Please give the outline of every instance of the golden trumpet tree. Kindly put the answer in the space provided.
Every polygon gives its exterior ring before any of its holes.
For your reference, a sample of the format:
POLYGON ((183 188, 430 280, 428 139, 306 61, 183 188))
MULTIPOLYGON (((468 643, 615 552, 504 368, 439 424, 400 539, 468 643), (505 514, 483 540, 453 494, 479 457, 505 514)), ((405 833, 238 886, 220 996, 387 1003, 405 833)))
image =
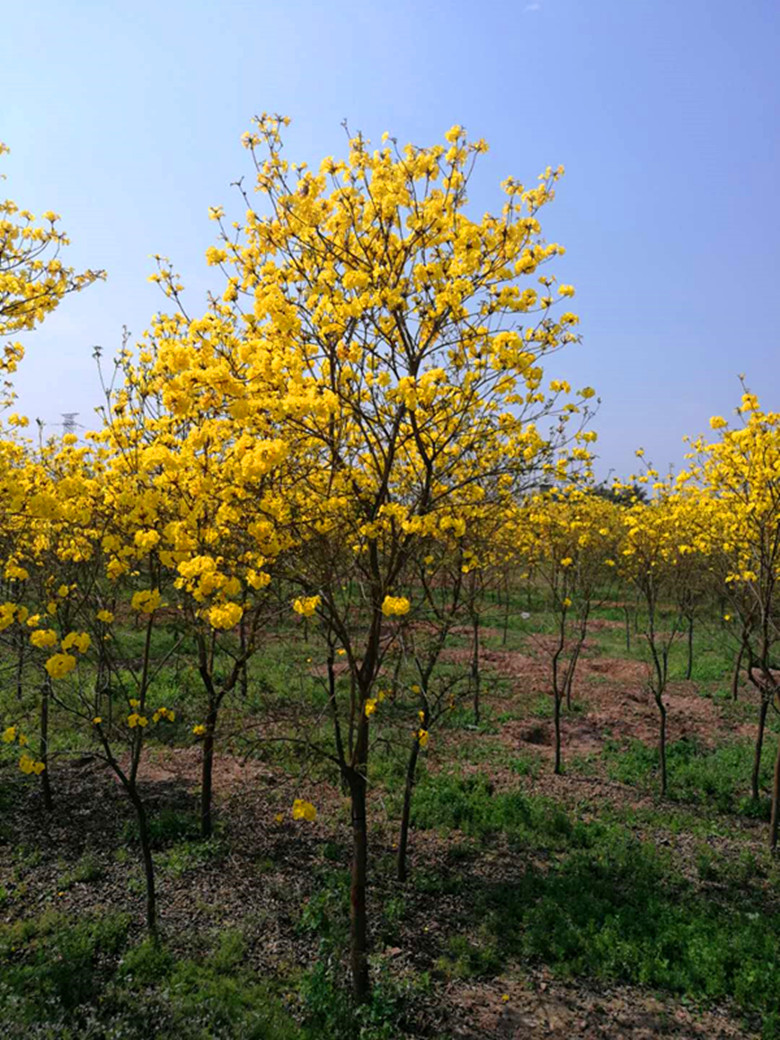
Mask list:
POLYGON ((518 551, 528 570, 541 584, 547 596, 556 627, 550 655, 554 714, 555 746, 554 773, 561 773, 561 709, 563 702, 570 708, 573 682, 586 637, 592 608, 609 595, 615 581, 617 552, 621 535, 621 509, 587 487, 571 486, 535 496, 520 516, 517 526, 518 551))
MULTIPOLYGON (((361 1000, 368 991, 366 788, 371 724, 368 710, 389 643, 415 595, 406 586, 413 549, 419 540, 448 536, 472 507, 527 480, 529 471, 566 465, 551 453, 566 421, 592 393, 587 387, 575 398, 565 381, 543 390, 541 358, 576 340, 576 316, 554 306, 574 292, 542 273, 542 265, 564 251, 542 240, 538 212, 552 198, 561 171, 548 169, 534 188, 507 179, 501 212, 476 218, 468 214, 467 190, 474 163, 487 146, 453 126, 440 146, 399 148, 387 139, 375 151, 361 135, 350 137, 346 159, 326 158, 315 171, 284 158, 281 117, 263 116, 243 139, 255 162, 257 203, 245 192, 246 218, 231 227, 217 208, 213 210, 222 234, 207 258, 225 274, 224 292, 213 304, 213 320, 229 322, 237 334, 215 345, 226 384, 213 388, 230 409, 259 408, 279 426, 291 462, 282 493, 287 522, 301 551, 288 575, 315 606, 326 636, 345 651, 349 681, 332 686, 333 753, 352 800, 353 850, 351 914, 352 971, 355 994, 361 1000), (257 398, 254 387, 274 381, 273 393, 257 398), (555 414, 553 431, 538 425, 555 414)), ((171 297, 179 296, 176 277, 165 264, 157 276, 171 297)))
MULTIPOLYGON (((106 275, 100 270, 77 272, 63 264, 59 254, 69 241, 66 234, 58 228, 60 217, 52 211, 44 212, 39 223, 33 214, 10 199, 0 200, 0 338, 31 331, 45 319, 60 303, 66 294, 83 289, 106 275)), ((14 341, 4 344, 0 358, 0 369, 7 377, 14 373, 24 353, 21 342, 14 341)), ((11 384, 6 380, 2 401, 6 404, 13 399, 11 384)), ((0 141, 0 158, 8 152, 8 147, 0 141)))
POLYGON ((700 572, 710 554, 710 544, 705 530, 694 523, 695 512, 689 499, 678 493, 671 478, 661 480, 657 471, 651 468, 640 479, 642 483, 652 482, 654 497, 645 504, 638 500, 623 512, 624 540, 619 559, 621 574, 636 588, 643 609, 644 625, 643 637, 648 654, 648 683, 659 713, 659 752, 662 795, 667 792, 666 741, 668 708, 665 698, 669 681, 670 653, 676 641, 684 635, 685 627, 686 581, 698 585, 700 572), (690 564, 693 555, 700 557, 701 564, 690 564))
MULTIPOLYGON (((688 469, 680 475, 680 483, 694 502, 709 501, 707 513, 699 508, 698 523, 705 526, 728 593, 731 616, 738 617, 749 660, 748 675, 761 696, 752 782, 753 797, 758 798, 758 780, 767 713, 780 692, 777 674, 780 639, 778 584, 780 580, 780 413, 762 411, 757 397, 745 388, 737 413, 739 421, 731 425, 719 415, 712 418, 710 425, 717 439, 699 438, 692 442, 688 469)), ((770 845, 776 847, 780 822, 780 747, 775 764, 770 831, 770 845)))

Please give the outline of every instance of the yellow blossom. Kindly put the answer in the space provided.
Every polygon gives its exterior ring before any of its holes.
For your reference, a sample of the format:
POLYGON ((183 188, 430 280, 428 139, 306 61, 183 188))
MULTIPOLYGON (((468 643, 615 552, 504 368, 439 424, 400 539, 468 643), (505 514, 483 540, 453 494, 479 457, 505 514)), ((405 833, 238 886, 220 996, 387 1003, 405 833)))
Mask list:
POLYGON ((295 798, 292 809, 292 815, 293 819, 304 819, 310 822, 314 821, 317 815, 317 811, 314 805, 307 801, 295 798))
POLYGON ((66 653, 58 653, 49 658, 44 665, 47 672, 52 679, 59 679, 64 677, 72 671, 76 666, 76 659, 73 655, 66 653))
POLYGON ((152 590, 142 590, 133 594, 131 602, 131 608, 141 613, 151 614, 160 606, 161 596, 157 588, 152 590))
POLYGON ((401 616, 408 613, 410 609, 410 601, 405 597, 395 597, 386 595, 382 604, 382 611, 385 616, 401 616))
POLYGON ((305 617, 310 617, 315 613, 321 602, 321 598, 318 594, 314 596, 297 598, 292 602, 293 610, 298 614, 305 617))
POLYGON ((30 644, 39 648, 45 648, 54 646, 58 641, 58 635, 56 631, 52 629, 39 629, 32 632, 30 636, 30 644))

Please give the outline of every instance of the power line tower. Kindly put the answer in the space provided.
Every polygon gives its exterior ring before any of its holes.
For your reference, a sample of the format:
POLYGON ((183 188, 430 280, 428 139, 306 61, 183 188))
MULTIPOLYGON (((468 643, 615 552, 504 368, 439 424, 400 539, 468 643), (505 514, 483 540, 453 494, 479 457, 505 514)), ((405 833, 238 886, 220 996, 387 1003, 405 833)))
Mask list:
POLYGON ((80 413, 67 412, 69 413, 61 413, 62 419, 63 434, 75 434, 77 428, 80 424, 77 423, 77 418, 80 413))

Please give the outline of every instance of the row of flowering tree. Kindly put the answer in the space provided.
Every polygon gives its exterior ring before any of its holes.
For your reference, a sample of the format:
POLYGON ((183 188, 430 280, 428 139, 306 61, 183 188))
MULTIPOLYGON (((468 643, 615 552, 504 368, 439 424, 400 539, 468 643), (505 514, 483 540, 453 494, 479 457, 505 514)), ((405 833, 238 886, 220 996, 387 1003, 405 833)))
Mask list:
MULTIPOLYGON (((106 383, 101 425, 80 444, 72 437, 40 446, 9 435, 4 530, 7 629, 43 681, 19 712, 40 719, 39 758, 24 753, 20 761, 47 778, 47 710, 52 700, 115 773, 136 812, 147 883, 147 924, 156 932, 157 907, 147 809, 139 776, 148 735, 176 719, 158 693, 160 676, 172 658, 190 657, 203 689, 201 821, 204 836, 211 830, 211 772, 223 702, 237 687, 287 594, 321 640, 327 657, 329 739, 306 739, 307 748, 335 765, 352 802, 351 969, 356 998, 368 994, 368 807, 372 728, 380 717, 412 735, 398 875, 403 876, 416 757, 452 696, 434 674, 444 642, 465 603, 474 614, 479 575, 495 564, 496 550, 483 536, 489 528, 499 541, 522 496, 542 478, 565 478, 568 441, 579 436, 591 390, 575 395, 561 382, 544 388, 542 358, 576 339, 576 316, 553 306, 574 291, 539 272, 563 249, 542 239, 538 215, 561 172, 549 170, 532 189, 508 179, 501 213, 476 219, 468 215, 467 189, 474 163, 487 146, 453 127, 442 146, 372 149, 360 135, 350 138, 347 160, 326 159, 316 174, 283 158, 282 119, 263 116, 244 140, 254 160, 261 208, 247 195, 245 221, 228 227, 218 208, 219 241, 206 255, 225 280, 200 316, 190 314, 177 276, 161 257, 156 275, 172 306, 156 317, 136 352, 124 346, 106 383), (395 689, 388 675, 417 670, 408 693, 395 689)), ((9 724, 7 741, 30 738, 9 724)), ((97 276, 71 276, 75 289, 97 276)))
MULTIPOLYGON (((777 416, 762 414, 750 394, 742 402, 745 426, 694 445, 689 469, 675 480, 656 480, 650 502, 616 503, 596 494, 589 471, 588 388, 575 393, 565 380, 544 381, 543 359, 576 339, 576 316, 558 308, 574 291, 545 273, 543 265, 564 251, 542 239, 538 215, 562 171, 548 170, 533 189, 507 180, 500 214, 470 217, 467 194, 471 170, 486 146, 453 127, 442 146, 372 149, 362 136, 351 137, 346 160, 325 159, 316 173, 283 158, 283 119, 264 116, 244 141, 254 161, 259 204, 247 194, 245 220, 230 225, 219 208, 211 211, 220 233, 206 256, 221 281, 202 313, 191 314, 177 275, 162 257, 155 275, 169 301, 134 351, 125 344, 104 384, 105 402, 95 432, 41 444, 24 439, 23 420, 10 420, 1 443, 0 532, 5 601, 0 607, 0 629, 17 690, 16 706, 2 733, 25 772, 40 775, 47 806, 56 798, 48 768, 52 707, 115 774, 136 813, 145 873, 148 928, 156 934, 158 909, 142 764, 145 747, 177 721, 162 681, 173 661, 198 677, 200 713, 192 735, 201 742, 200 824, 204 838, 212 831, 212 772, 226 703, 248 687, 251 658, 297 614, 322 646, 327 697, 324 717, 294 716, 273 733, 332 766, 349 797, 352 847, 350 961, 355 998, 368 995, 370 766, 378 740, 392 740, 407 753, 398 849, 397 878, 406 878, 413 792, 419 759, 437 726, 467 690, 476 722, 480 712, 480 624, 486 598, 513 567, 546 593, 556 628, 550 655, 556 738, 555 771, 561 771, 561 710, 570 700, 593 609, 630 585, 642 602, 652 691, 659 713, 659 751, 664 792, 669 655, 674 640, 692 629, 695 604, 708 588, 731 599, 761 701, 757 762, 775 682, 772 653, 777 639, 777 416), (466 622, 473 649, 466 676, 442 666, 448 636, 466 622), (671 604, 674 622, 658 625, 671 604)), ((42 275, 30 240, 52 249, 64 241, 50 229, 30 238, 31 219, 7 207, 0 263, 0 310, 8 331, 32 327, 69 291, 88 286, 100 273, 74 274, 56 263, 42 275)), ((295 817, 312 818, 314 807, 297 799, 295 817)), ((9 372, 22 353, 15 345, 5 355, 9 372)), ((777 837, 777 779, 771 833, 777 837)))

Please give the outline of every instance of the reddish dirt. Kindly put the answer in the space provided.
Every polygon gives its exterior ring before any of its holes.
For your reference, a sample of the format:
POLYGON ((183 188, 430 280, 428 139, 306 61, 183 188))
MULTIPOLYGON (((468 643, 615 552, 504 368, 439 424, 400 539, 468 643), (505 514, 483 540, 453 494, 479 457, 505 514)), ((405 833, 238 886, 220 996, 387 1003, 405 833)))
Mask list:
MULTIPOLYGON (((200 785, 201 775, 201 748, 196 745, 188 748, 147 748, 143 749, 139 771, 139 780, 146 782, 157 782, 176 781, 182 783, 190 790, 200 785)), ((218 751, 215 755, 213 765, 213 784, 219 795, 227 795, 249 783, 267 785, 276 783, 274 775, 263 763, 252 760, 247 761, 218 751)))
POLYGON ((470 1040, 618 1040, 652 1040, 659 1037, 673 1037, 679 1040, 753 1040, 758 1034, 744 1030, 735 1020, 717 1009, 698 1012, 680 1005, 671 999, 661 1000, 637 987, 613 986, 602 989, 556 979, 543 969, 529 973, 526 981, 509 981, 500 986, 465 986, 452 992, 452 998, 462 1009, 463 1021, 453 1032, 453 1036, 470 1040))

